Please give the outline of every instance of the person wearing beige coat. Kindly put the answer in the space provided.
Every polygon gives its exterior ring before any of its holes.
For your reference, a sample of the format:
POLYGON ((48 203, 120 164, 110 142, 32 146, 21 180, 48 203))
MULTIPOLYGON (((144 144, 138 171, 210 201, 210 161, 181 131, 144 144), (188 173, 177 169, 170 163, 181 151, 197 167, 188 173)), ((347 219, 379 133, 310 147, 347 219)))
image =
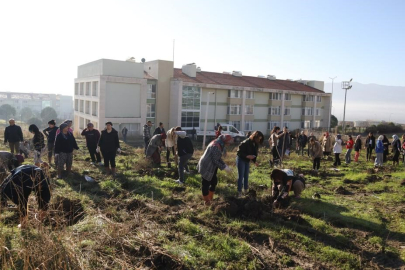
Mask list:
POLYGON ((320 161, 323 154, 322 148, 319 142, 317 141, 313 138, 311 138, 309 143, 311 144, 310 151, 310 156, 312 157, 313 161, 313 170, 318 171, 320 167, 320 161))
POLYGON ((322 146, 323 154, 324 156, 328 156, 330 155, 332 151, 332 146, 333 148, 331 137, 330 137, 328 132, 326 132, 322 140, 322 146))

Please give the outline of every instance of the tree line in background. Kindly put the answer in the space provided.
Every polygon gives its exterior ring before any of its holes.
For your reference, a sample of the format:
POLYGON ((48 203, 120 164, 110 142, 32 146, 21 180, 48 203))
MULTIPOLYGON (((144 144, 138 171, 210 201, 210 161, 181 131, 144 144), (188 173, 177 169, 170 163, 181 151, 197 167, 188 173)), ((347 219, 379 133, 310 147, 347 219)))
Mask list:
POLYGON ((6 124, 10 118, 14 118, 17 122, 22 121, 29 125, 34 124, 40 127, 46 127, 48 122, 53 119, 58 123, 62 122, 63 120, 57 118, 57 113, 52 107, 48 107, 44 108, 41 112, 31 110, 29 107, 22 108, 19 112, 12 106, 8 104, 4 104, 0 106, 0 117, 5 120, 6 124))

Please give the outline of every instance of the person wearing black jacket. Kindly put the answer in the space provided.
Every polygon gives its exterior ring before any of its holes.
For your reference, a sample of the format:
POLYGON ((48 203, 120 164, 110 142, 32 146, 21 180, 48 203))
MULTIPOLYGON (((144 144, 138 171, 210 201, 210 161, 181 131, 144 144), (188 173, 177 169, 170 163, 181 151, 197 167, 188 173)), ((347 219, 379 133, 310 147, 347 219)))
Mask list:
POLYGON ((92 123, 88 123, 86 128, 82 131, 81 135, 86 137, 86 145, 88 149, 92 162, 93 165, 102 165, 101 161, 101 157, 99 153, 97 153, 97 147, 100 137, 100 132, 96 129, 94 129, 94 125, 92 123))
POLYGON ((358 162, 358 159, 360 155, 360 153, 362 146, 361 135, 358 135, 356 138, 354 147, 355 151, 355 157, 354 155, 355 161, 356 162, 358 162))
POLYGON ((258 151, 259 145, 263 143, 264 137, 261 131, 254 131, 250 137, 245 140, 239 145, 237 153, 236 163, 238 170, 238 192, 239 196, 242 196, 242 186, 244 190, 246 194, 248 190, 248 183, 250 163, 252 161, 257 165, 256 159, 257 161, 258 151))
MULTIPOLYGON (((56 126, 55 120, 52 120, 48 122, 48 128, 47 128, 43 130, 43 134, 47 137, 48 158, 49 164, 52 164, 52 158, 54 150, 55 141, 56 137, 56 131, 57 131, 59 127, 56 126)), ((55 161, 55 165, 57 165, 56 163, 56 159, 55 161)))
POLYGON ((304 154, 304 149, 308 141, 308 139, 304 132, 305 131, 301 131, 301 133, 298 137, 298 143, 299 149, 298 154, 300 150, 301 152, 302 157, 304 154))
POLYGON ((119 140, 118 133, 113 127, 113 125, 110 121, 106 123, 106 128, 101 132, 101 136, 99 141, 97 150, 98 154, 101 151, 104 161, 104 167, 107 174, 112 173, 115 178, 116 174, 116 161, 115 163, 116 154, 121 152, 119 140), (109 169, 111 164, 111 170, 109 169))
POLYGON ((289 193, 292 189, 296 198, 300 198, 301 193, 305 188, 305 179, 303 175, 295 175, 293 171, 288 169, 274 169, 270 176, 273 181, 272 190, 272 195, 275 200, 274 200, 273 204, 275 207, 279 206, 282 201, 289 196, 289 193))
POLYGON ((179 179, 175 182, 181 185, 185 183, 184 172, 189 173, 187 162, 192 156, 194 152, 193 144, 192 143, 191 139, 187 136, 185 131, 178 131, 174 132, 178 135, 177 144, 177 148, 179 159, 178 169, 179 175, 179 179))
POLYGON ((55 143, 55 160, 58 160, 58 178, 61 179, 62 177, 62 173, 65 163, 66 165, 66 173, 70 174, 73 160, 73 151, 74 149, 78 150, 79 148, 75 139, 75 138, 71 132, 69 132, 69 128, 68 124, 64 123, 60 125, 61 132, 57 135, 55 143))
POLYGON ((22 131, 20 126, 15 125, 15 120, 10 118, 9 122, 9 126, 5 128, 4 135, 4 144, 6 145, 8 141, 11 153, 19 154, 19 143, 23 141, 23 136, 22 131))
POLYGON ((34 162, 36 166, 40 166, 40 165, 42 162, 41 158, 42 152, 45 147, 44 139, 44 135, 41 133, 36 125, 33 124, 29 126, 29 132, 33 133, 34 135, 33 139, 34 151, 34 162))
POLYGON ((367 161, 371 161, 372 159, 372 152, 376 145, 375 142, 375 136, 374 138, 373 133, 370 132, 368 135, 367 140, 366 138, 365 148, 367 148, 367 161))
POLYGON ((154 135, 165 133, 166 133, 164 127, 163 128, 163 124, 161 121, 159 124, 159 127, 156 128, 153 134, 154 135))
POLYGON ((389 146, 390 144, 388 139, 385 134, 384 136, 383 134, 384 139, 382 140, 384 148, 383 157, 383 162, 385 163, 387 161, 387 157, 389 153, 389 146))

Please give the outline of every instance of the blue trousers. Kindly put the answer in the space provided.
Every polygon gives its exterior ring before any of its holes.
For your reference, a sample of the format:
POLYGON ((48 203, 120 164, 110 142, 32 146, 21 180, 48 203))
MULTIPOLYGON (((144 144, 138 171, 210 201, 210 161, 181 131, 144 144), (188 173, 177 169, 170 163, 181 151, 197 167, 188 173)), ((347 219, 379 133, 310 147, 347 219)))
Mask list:
POLYGON ((236 159, 236 163, 238 170, 238 192, 241 192, 242 190, 242 186, 246 191, 248 188, 248 182, 249 174, 250 162, 251 161, 247 162, 238 157, 236 159))

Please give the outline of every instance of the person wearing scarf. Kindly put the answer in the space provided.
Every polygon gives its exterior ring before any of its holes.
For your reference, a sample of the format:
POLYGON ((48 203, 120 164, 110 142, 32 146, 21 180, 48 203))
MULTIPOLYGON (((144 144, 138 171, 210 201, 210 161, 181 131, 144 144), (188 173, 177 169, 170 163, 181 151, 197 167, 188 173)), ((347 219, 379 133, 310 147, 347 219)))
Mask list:
POLYGON ((230 144, 233 142, 233 138, 229 135, 220 135, 217 139, 212 141, 207 147, 204 153, 201 157, 198 163, 197 168, 202 177, 202 193, 205 205, 210 205, 214 195, 216 186, 218 182, 217 175, 218 168, 221 170, 226 170, 227 172, 231 172, 231 168, 227 165, 225 163, 222 159, 223 154, 225 150, 225 146, 230 144))
POLYGON ((392 138, 393 138, 392 147, 393 151, 392 149, 394 155, 393 160, 393 165, 399 165, 399 155, 401 151, 401 144, 398 136, 397 135, 393 135, 392 138))

